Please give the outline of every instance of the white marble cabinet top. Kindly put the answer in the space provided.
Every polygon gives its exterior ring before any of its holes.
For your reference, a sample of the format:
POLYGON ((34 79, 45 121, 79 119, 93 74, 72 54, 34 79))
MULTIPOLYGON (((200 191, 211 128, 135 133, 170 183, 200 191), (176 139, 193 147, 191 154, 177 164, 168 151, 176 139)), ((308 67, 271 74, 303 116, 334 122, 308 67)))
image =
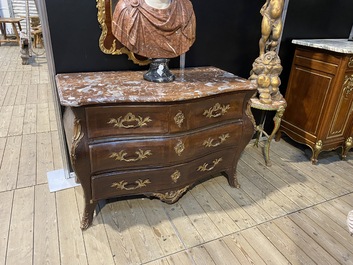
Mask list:
POLYGON ((310 47, 316 48, 323 49, 340 53, 349 54, 353 54, 353 41, 349 41, 346 39, 295 39, 291 41, 294 44, 310 47))

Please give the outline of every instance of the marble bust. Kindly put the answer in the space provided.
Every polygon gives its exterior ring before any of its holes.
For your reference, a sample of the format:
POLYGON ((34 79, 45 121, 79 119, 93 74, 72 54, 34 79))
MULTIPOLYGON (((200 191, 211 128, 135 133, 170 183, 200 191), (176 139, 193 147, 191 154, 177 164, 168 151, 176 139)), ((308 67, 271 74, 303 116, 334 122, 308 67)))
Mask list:
POLYGON ((174 58, 188 51, 195 40, 196 22, 192 4, 189 0, 119 0, 114 10, 112 20, 112 32, 119 42, 134 53, 147 58, 174 58))

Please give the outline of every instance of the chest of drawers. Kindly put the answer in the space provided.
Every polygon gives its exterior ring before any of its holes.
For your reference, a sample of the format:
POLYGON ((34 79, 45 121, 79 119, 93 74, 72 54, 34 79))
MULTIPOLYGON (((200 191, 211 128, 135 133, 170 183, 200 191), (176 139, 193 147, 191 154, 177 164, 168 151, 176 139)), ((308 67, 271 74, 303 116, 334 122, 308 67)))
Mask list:
MULTIPOLYGON (((72 166, 84 190, 85 208, 80 228, 85 229, 91 224, 95 207, 98 200, 121 196, 142 195, 158 198, 168 203, 174 203, 190 188, 214 174, 223 173, 228 179, 230 185, 237 188, 236 166, 241 153, 254 134, 254 121, 247 103, 256 90, 250 82, 213 67, 185 69, 184 81, 162 84, 151 83, 141 79, 142 72, 112 72, 59 74, 56 78, 61 104, 65 107, 64 124, 72 166)), ((176 73, 177 81, 181 73, 176 73)))

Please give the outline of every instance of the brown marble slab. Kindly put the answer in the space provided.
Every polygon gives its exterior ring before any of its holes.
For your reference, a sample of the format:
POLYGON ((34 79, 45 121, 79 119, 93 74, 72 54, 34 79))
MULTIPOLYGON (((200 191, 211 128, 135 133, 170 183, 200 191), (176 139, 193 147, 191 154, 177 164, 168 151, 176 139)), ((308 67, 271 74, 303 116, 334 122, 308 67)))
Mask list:
POLYGON ((249 81, 233 74, 214 67, 198 67, 194 68, 188 68, 183 71, 179 70, 171 70, 176 76, 176 81, 169 83, 154 83, 143 80, 143 71, 97 72, 59 74, 56 77, 56 82, 61 105, 75 107, 85 105, 130 102, 167 102, 185 100, 197 98, 239 90, 254 90, 255 86, 249 81))

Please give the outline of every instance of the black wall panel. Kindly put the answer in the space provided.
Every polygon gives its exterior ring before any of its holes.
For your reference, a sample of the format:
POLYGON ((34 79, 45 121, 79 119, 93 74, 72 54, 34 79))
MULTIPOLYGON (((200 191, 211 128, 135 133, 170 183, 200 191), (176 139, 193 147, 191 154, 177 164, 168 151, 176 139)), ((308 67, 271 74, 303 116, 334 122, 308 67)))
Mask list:
MULTIPOLYGON (((243 77, 248 77, 252 63, 258 54, 258 42, 260 35, 261 16, 259 10, 265 1, 251 0, 241 0, 233 1, 225 0, 211 1, 207 0, 201 1, 192 0, 197 20, 197 40, 185 57, 187 66, 196 66, 213 65, 234 73, 243 77)), ((97 19, 96 0, 46 0, 52 42, 56 69, 57 73, 85 71, 100 71, 138 69, 143 68, 127 60, 125 55, 117 56, 107 55, 101 52, 98 46, 98 40, 101 32, 97 19)), ((280 55, 284 68, 281 91, 285 91, 284 87, 287 80, 293 55, 294 47, 291 43, 292 38, 347 38, 353 23, 353 0, 290 0, 281 46, 280 55)), ((178 67, 178 59, 174 59, 171 63, 171 67, 178 67)))
MULTIPOLYGON (((262 17, 259 11, 266 0, 219 0, 215 1, 205 0, 192 0, 197 21, 197 32, 196 41, 186 56, 186 66, 203 66, 212 65, 228 71, 245 78, 249 76, 253 61, 259 55, 258 46, 262 17)), ((46 0, 47 9, 55 63, 56 73, 95 71, 128 70, 147 69, 134 64, 128 60, 126 55, 115 56, 107 55, 100 51, 98 44, 101 31, 97 18, 96 0, 46 0)), ((353 24, 353 0, 290 0, 280 48, 280 55, 284 69, 281 75, 282 84, 280 90, 284 96, 290 71, 295 46, 291 43, 292 39, 319 38, 348 38, 350 30, 353 24)), ((171 68, 179 66, 179 58, 172 60, 170 64, 171 68)), ((260 115, 255 111, 255 117, 260 115)), ((267 129, 271 129, 271 123, 267 129)))
MULTIPOLYGON (((249 75, 252 62, 258 54, 258 40, 260 36, 260 25, 262 17, 259 13, 262 4, 261 1, 250 0, 232 1, 227 0, 209 1, 197 1, 192 1, 197 20, 196 41, 186 56, 186 66, 198 66, 213 65, 245 77, 249 75)), ((63 0, 46 0, 47 9, 56 69, 57 73, 85 71, 102 71, 136 69, 142 68, 127 60, 126 55, 115 56, 103 54, 99 49, 98 42, 101 31, 97 19, 96 0, 77 0, 73 1, 63 0)), ((171 67, 179 67, 179 59, 172 59, 171 67)))
POLYGON ((290 0, 284 28, 280 50, 280 57, 282 61, 283 71, 281 75, 282 84, 280 89, 281 89, 282 94, 285 94, 286 86, 289 78, 290 70, 295 48, 295 45, 291 44, 292 39, 322 39, 337 38, 348 39, 351 28, 353 25, 353 0, 290 0))

